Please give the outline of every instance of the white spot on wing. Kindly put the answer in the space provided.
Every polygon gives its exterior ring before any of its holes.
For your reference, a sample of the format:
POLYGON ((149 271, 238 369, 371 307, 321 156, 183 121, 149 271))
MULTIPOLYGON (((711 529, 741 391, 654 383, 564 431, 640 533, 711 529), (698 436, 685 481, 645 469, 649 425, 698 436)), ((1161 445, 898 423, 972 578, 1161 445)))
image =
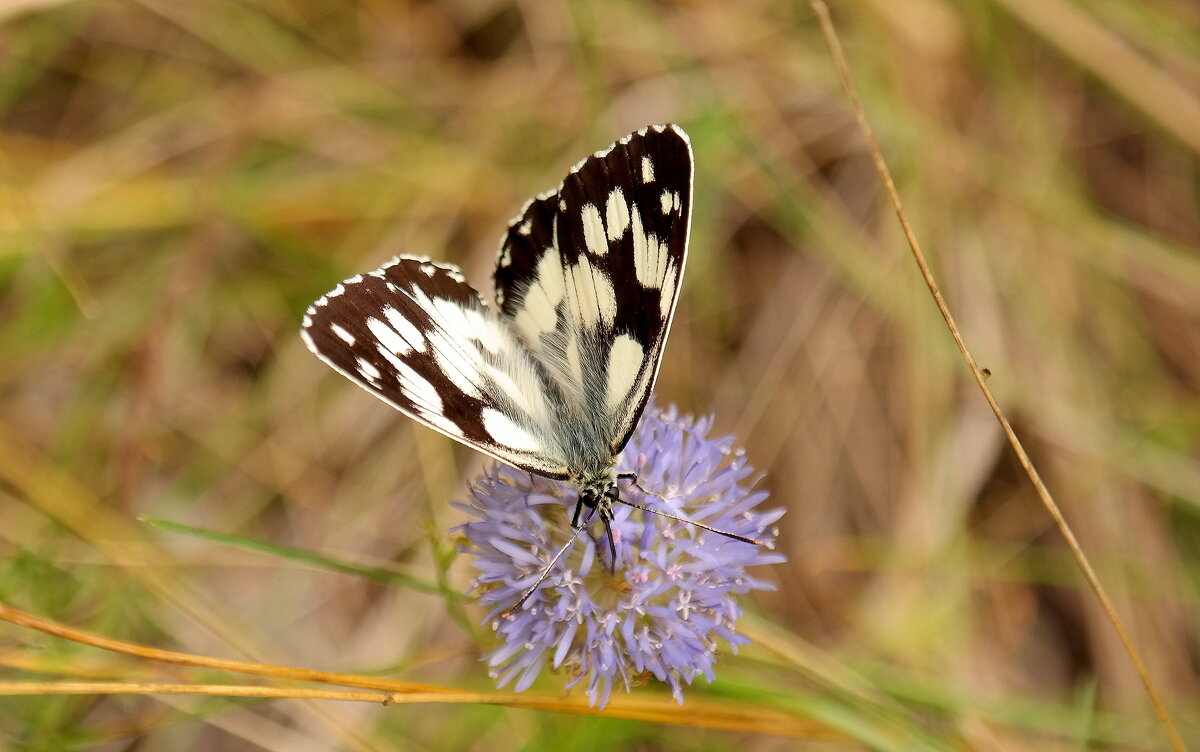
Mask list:
POLYGON ((494 320, 485 309, 465 306, 455 301, 439 298, 434 298, 425 303, 424 307, 432 312, 444 331, 448 332, 456 340, 477 340, 481 346, 489 351, 494 352, 501 346, 500 334, 494 320))
POLYGON ((678 273, 673 266, 668 266, 663 281, 660 298, 660 315, 665 321, 671 314, 675 296, 678 277, 678 273))
POLYGON ((405 355, 411 352, 413 348, 392 328, 377 318, 369 317, 366 321, 366 326, 375 337, 381 348, 391 353, 405 355))
POLYGON ((644 229, 639 211, 635 205, 632 213, 631 228, 633 243, 635 275, 642 286, 649 289, 660 287, 667 249, 665 244, 660 244, 655 234, 644 229))
POLYGON ((621 238, 629 225, 630 219, 628 205, 620 187, 612 189, 606 202, 606 221, 609 241, 615 241, 621 238))
POLYGON ((438 367, 444 376, 457 388, 466 395, 478 398, 483 396, 478 384, 481 378, 474 361, 475 354, 461 350, 456 341, 441 331, 430 334, 430 346, 438 367))
POLYGON ((395 358, 392 363, 396 368, 395 374, 403 392, 415 406, 431 414, 442 414, 442 398, 433 384, 419 374, 408 365, 395 358))
POLYGON ((387 350, 381 343, 376 346, 377 352, 392 365, 395 370, 396 379, 400 380, 400 372, 405 369, 412 370, 409 366, 402 361, 393 353, 387 350))
POLYGON ((608 248, 605 236, 605 231, 599 210, 594 204, 588 203, 583 206, 581 213, 584 238, 587 250, 594 255, 601 256, 607 254, 608 248))
MULTIPOLYGON (((376 347, 380 354, 393 368, 393 374, 403 394, 431 423, 441 428, 434 419, 428 419, 429 415, 440 415, 442 411, 442 400, 437 390, 432 383, 416 372, 413 368, 382 346, 376 347)), ((450 434, 461 437, 461 431, 456 427, 450 434)))
POLYGON ((539 260, 537 268, 528 288, 522 292, 522 297, 514 323, 523 340, 534 350, 540 348, 540 335, 553 331, 557 323, 557 307, 565 293, 565 285, 564 272, 559 254, 552 249, 547 249, 539 260))
POLYGON ((431 412, 424 410, 417 410, 417 416, 436 429, 450 436, 455 437, 462 438, 463 434, 458 425, 442 414, 431 412))
POLYGON ((679 211, 680 207, 680 196, 678 192, 674 191, 664 190, 661 195, 661 210, 664 215, 671 213, 671 211, 679 211))
MULTIPOLYGON (((652 366, 644 369, 638 378, 636 383, 630 390, 630 394, 642 395, 648 391, 650 387, 650 383, 655 375, 655 368, 652 366)), ((619 421, 620 427, 618 434, 630 430, 629 421, 630 416, 627 410, 613 417, 619 421)))
POLYGON ((642 157, 641 164, 641 175, 643 183, 649 183, 653 182, 655 178, 653 165, 651 157, 647 155, 642 157))
POLYGON ((555 326, 555 313, 554 308, 548 305, 544 296, 531 296, 525 301, 514 319, 514 323, 523 340, 534 350, 540 349, 539 341, 540 336, 553 330, 555 326))
POLYGON ((579 263, 569 269, 570 287, 573 292, 570 309, 575 315, 575 319, 582 327, 590 329, 594 328, 599 318, 599 313, 595 301, 595 294, 590 263, 585 255, 580 255, 579 263))
POLYGON ((518 226, 518 233, 524 236, 528 236, 531 234, 531 230, 532 220, 527 219, 518 226))
POLYGON ((508 416, 492 408, 484 408, 481 415, 484 428, 494 441, 501 446, 520 451, 535 452, 542 450, 542 444, 536 440, 534 436, 511 420, 508 416))
POLYGON ((365 377, 373 384, 378 385, 377 383, 381 373, 378 368, 368 361, 361 357, 357 357, 356 361, 359 373, 365 377))
POLYGON ((444 375, 457 387, 470 396, 481 396, 480 350, 471 340, 477 340, 487 349, 498 347, 497 334, 494 326, 478 309, 465 307, 457 302, 441 298, 430 298, 417 289, 413 299, 430 317, 437 326, 426 335, 430 352, 434 354, 444 375))
MULTIPOLYGON (((522 379, 526 383, 521 384, 509 373, 501 369, 489 366, 486 374, 491 383, 489 394, 498 398, 505 398, 512 405, 522 410, 529 415, 541 417, 545 415, 545 405, 542 399, 541 384, 533 383, 528 379, 522 379)), ((526 375, 521 372, 517 371, 518 378, 526 375)))
POLYGON ((560 256, 557 251, 548 248, 539 261, 537 269, 537 280, 552 304, 556 305, 562 300, 565 290, 564 272, 560 256))
POLYGON ((340 339, 347 344, 352 346, 355 344, 356 338, 348 331, 336 323, 332 323, 330 326, 331 331, 340 339))
POLYGON ((594 273, 597 306, 600 318, 606 325, 611 326, 614 321, 617 309, 615 289, 610 276, 603 269, 594 273))
POLYGON ((429 316, 432 325, 424 335, 424 347, 436 357, 438 366, 449 381, 466 394, 477 397, 481 395, 481 359, 480 346, 491 349, 499 346, 495 324, 485 313, 486 309, 470 307, 452 300, 430 296, 418 286, 410 292, 413 303, 429 316))
POLYGON ((471 311, 470 316, 474 321, 474 338, 479 345, 490 353, 497 354, 508 344, 500 327, 493 317, 478 311, 471 311))
MULTIPOLYGON (((425 351, 425 340, 416 326, 393 307, 388 305, 382 309, 388 324, 395 330, 408 346, 408 350, 403 351, 405 353, 414 350, 425 351)), ((393 350, 398 353, 402 351, 393 350)))
POLYGON ((608 363, 606 404, 611 413, 622 406, 630 392, 642 368, 644 353, 642 346, 635 338, 628 334, 622 334, 615 339, 610 350, 608 363))
POLYGON ((607 324, 611 324, 616 312, 615 290, 606 272, 601 268, 593 267, 585 255, 581 255, 578 263, 570 271, 570 287, 573 291, 572 308, 576 315, 576 321, 582 328, 589 329, 594 328, 601 319, 607 324))

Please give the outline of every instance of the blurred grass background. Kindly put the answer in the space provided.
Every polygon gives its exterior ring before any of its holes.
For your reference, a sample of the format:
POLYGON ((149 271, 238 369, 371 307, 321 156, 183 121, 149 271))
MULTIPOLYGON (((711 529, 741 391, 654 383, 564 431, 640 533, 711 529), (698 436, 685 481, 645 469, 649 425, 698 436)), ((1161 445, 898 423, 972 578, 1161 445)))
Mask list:
MULTIPOLYGON (((578 158, 649 122, 678 121, 692 134, 697 161, 691 261, 657 389, 661 402, 716 415, 718 430, 738 436, 785 516, 780 541, 790 563, 763 572, 780 590, 752 601, 743 624, 756 643, 718 667, 718 683, 688 695, 788 708, 858 739, 835 749, 1166 749, 1132 666, 1005 445, 929 299, 880 191, 811 13, 804 4, 772 2, 323 2, 319 0, 66 2, 24 0, 0 8, 0 599, 93 632, 166 648, 384 676, 486 690, 482 610, 424 590, 395 587, 144 525, 137 518, 166 519, 400 573, 461 592, 471 572, 453 557, 454 500, 483 460, 386 408, 312 358, 296 335, 303 308, 338 281, 405 251, 456 262, 485 290, 503 225, 529 195, 554 185, 578 158)), ((854 72, 915 225, 966 337, 1130 627, 1186 738, 1200 746, 1200 191, 1200 6, 1188 0, 1070 2, 1066 0, 875 1, 833 5, 854 72)), ((796 749, 796 740, 477 706, 374 707, 192 698, 12 697, 0 703, 0 748, 36 750, 237 750, 796 749)), ((4 677, 214 679, 115 658, 3 624, 0 657, 4 677)), ((537 687, 554 693, 564 679, 549 675, 537 687)))

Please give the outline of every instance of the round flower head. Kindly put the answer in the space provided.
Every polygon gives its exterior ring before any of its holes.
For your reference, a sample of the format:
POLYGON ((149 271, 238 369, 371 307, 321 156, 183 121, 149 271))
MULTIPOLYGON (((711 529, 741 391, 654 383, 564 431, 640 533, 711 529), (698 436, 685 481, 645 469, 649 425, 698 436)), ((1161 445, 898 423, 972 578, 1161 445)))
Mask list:
POLYGON ((755 510, 768 494, 751 490, 757 478, 731 437, 708 438, 712 418, 680 417, 673 406, 661 412, 649 404, 623 453, 619 470, 637 472, 638 481, 619 481, 621 499, 762 542, 755 546, 684 523, 615 503, 611 526, 618 556, 610 571, 608 542, 599 519, 593 519, 522 607, 504 617, 573 535, 569 524, 577 492, 561 483, 496 464, 473 484, 469 504, 458 505, 480 519, 460 527, 471 545, 465 548, 479 573, 474 582, 484 604, 493 606, 488 618, 503 644, 487 657, 491 674, 502 687, 514 681, 517 692, 528 688, 546 665, 572 673, 568 688, 585 680, 591 705, 606 705, 616 678, 628 687, 651 676, 669 685, 675 700, 682 703, 682 684, 702 675, 711 683, 717 650, 724 644, 734 651, 748 640, 733 629, 741 611, 734 596, 774 587, 745 573, 748 566, 783 562, 785 557, 771 550, 783 510, 755 510))

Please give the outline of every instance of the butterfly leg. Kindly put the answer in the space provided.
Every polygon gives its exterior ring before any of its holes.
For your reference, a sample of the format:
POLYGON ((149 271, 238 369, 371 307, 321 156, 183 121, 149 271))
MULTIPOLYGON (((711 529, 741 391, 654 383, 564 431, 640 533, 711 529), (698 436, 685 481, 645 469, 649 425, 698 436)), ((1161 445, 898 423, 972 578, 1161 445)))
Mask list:
POLYGON ((571 523, 571 527, 576 530, 580 529, 580 525, 579 520, 581 512, 585 505, 584 499, 581 494, 577 500, 571 523))
POLYGON ((616 550, 615 541, 610 524, 611 514, 601 511, 601 519, 604 526, 609 544, 610 554, 610 563, 609 567, 610 573, 615 574, 616 560, 616 550))
POLYGON ((580 529, 579 517, 582 508, 586 506, 590 510, 586 519, 581 523, 584 528, 591 522, 592 518, 598 514, 604 526, 609 545, 610 555, 609 570, 615 573, 616 561, 616 546, 611 524, 613 518, 612 511, 612 501, 620 501, 616 485, 610 481, 585 484, 580 492, 572 522, 572 528, 580 529))

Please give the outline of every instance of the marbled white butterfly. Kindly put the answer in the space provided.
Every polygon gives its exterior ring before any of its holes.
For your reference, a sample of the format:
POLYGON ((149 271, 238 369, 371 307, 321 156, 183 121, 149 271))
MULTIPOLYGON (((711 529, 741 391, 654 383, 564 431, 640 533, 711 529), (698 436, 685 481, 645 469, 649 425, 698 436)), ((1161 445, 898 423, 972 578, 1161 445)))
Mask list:
MULTIPOLYGON (((511 222, 502 240, 494 280, 498 312, 487 306, 456 266, 402 255, 375 271, 346 280, 307 309, 301 334, 309 349, 336 370, 397 409, 434 430, 525 471, 564 481, 579 492, 571 526, 578 532, 596 513, 608 529, 612 503, 619 501, 617 461, 650 396, 677 301, 687 253, 692 197, 693 157, 688 136, 676 125, 655 125, 632 133, 576 164, 557 188, 534 197, 511 222), (579 518, 584 507, 591 511, 581 525, 579 518)), ((610 554, 616 549, 609 529, 610 554)))

